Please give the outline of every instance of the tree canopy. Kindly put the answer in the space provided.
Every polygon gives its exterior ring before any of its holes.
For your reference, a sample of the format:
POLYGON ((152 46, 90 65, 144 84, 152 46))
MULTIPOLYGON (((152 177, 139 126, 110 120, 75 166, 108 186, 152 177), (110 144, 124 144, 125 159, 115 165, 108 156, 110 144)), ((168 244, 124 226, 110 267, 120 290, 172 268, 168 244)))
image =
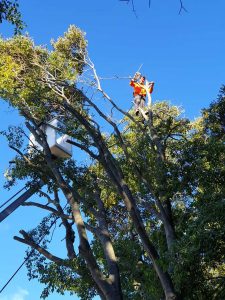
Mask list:
POLYGON ((225 86, 222 87, 217 100, 210 105, 197 120, 191 121, 183 116, 181 109, 165 101, 153 103, 148 92, 148 104, 137 117, 133 110, 127 111, 117 105, 102 88, 101 82, 94 65, 87 53, 85 35, 78 27, 71 26, 63 36, 52 42, 52 51, 36 45, 27 35, 0 40, 0 98, 19 110, 24 119, 24 127, 12 128, 2 133, 8 138, 9 146, 16 151, 15 163, 8 168, 6 187, 10 188, 18 180, 27 180, 27 186, 43 181, 47 187, 39 192, 40 202, 26 202, 25 206, 34 206, 46 212, 41 223, 28 232, 21 230, 15 239, 31 247, 32 251, 27 251, 28 259, 27 265, 29 278, 36 278, 45 285, 41 297, 45 298, 53 291, 63 294, 66 290, 84 299, 91 299, 97 294, 103 299, 221 299, 225 298, 224 279, 225 270, 224 257, 225 249, 224 236, 225 220, 223 210, 225 205, 224 198, 224 130, 225 86), (61 122, 57 130, 60 134, 67 134, 69 143, 74 146, 74 158, 64 159, 53 157, 46 138, 44 125, 56 116, 61 122), (65 249, 64 256, 56 254, 51 242, 54 237, 54 226, 65 234, 62 245, 65 249), (28 131, 32 133, 42 150, 30 141, 28 131))
POLYGON ((22 21, 21 14, 19 10, 18 0, 11 1, 7 0, 2 0, 0 3, 0 23, 3 23, 1 22, 6 21, 10 23, 14 26, 14 30, 16 34, 21 32, 21 31, 25 26, 24 22, 22 21))

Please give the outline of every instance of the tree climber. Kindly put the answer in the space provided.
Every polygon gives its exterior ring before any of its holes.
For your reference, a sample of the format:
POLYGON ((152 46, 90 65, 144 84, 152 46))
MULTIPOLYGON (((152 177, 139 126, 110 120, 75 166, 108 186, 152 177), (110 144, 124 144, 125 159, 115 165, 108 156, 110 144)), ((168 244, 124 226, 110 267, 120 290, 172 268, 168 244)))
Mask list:
MULTIPOLYGON (((145 100, 147 92, 146 91, 145 78, 146 80, 145 76, 141 75, 138 71, 134 76, 132 80, 131 78, 130 85, 134 88, 133 97, 134 95, 135 113, 137 116, 139 113, 139 108, 141 108, 143 109, 145 105, 145 100), (138 81, 139 79, 139 83, 138 81)), ((148 85, 149 92, 150 94, 153 92, 154 82, 149 82, 148 85)))

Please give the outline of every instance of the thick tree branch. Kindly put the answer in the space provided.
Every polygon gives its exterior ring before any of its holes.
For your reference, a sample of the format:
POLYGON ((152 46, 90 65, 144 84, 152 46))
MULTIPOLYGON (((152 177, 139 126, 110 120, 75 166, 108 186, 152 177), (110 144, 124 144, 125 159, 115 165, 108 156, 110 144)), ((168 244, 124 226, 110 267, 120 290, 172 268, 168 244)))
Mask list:
POLYGON ((20 232, 23 236, 23 238, 15 236, 14 235, 14 239, 27 245, 30 246, 36 250, 41 254, 45 256, 45 257, 59 265, 64 266, 66 265, 65 260, 62 259, 52 254, 36 243, 30 237, 24 230, 21 230, 20 232))
POLYGON ((91 157, 96 160, 98 159, 98 156, 95 154, 85 146, 81 144, 74 141, 68 139, 67 142, 68 143, 77 147, 81 149, 82 150, 83 150, 89 154, 90 156, 91 157))
POLYGON ((48 211, 54 214, 55 215, 59 216, 60 218, 65 219, 72 220, 72 216, 67 215, 63 214, 60 213, 60 212, 53 208, 45 205, 39 204, 41 203, 31 202, 26 202, 22 205, 25 206, 34 206, 48 211))
POLYGON ((75 235, 74 231, 72 227, 72 224, 69 223, 67 219, 63 217, 63 210, 59 203, 60 203, 58 193, 55 189, 54 193, 56 201, 55 202, 56 207, 61 216, 62 223, 64 226, 66 230, 66 242, 67 254, 70 259, 72 259, 76 257, 75 251, 74 247, 75 235))

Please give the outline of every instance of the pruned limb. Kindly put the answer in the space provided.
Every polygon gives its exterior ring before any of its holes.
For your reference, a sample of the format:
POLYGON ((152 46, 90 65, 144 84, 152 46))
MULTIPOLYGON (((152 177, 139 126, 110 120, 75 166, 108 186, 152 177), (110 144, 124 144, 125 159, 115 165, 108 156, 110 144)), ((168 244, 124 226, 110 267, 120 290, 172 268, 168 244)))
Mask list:
POLYGON ((82 150, 83 150, 89 154, 93 159, 98 159, 98 156, 95 154, 85 146, 81 144, 74 141, 68 139, 67 142, 68 143, 77 147, 81 149, 82 150))
POLYGON ((101 86, 100 79, 100 78, 97 74, 94 64, 90 59, 91 58, 86 58, 85 62, 91 69, 94 75, 94 78, 96 82, 96 86, 98 91, 102 94, 104 98, 108 100, 113 106, 114 107, 120 112, 124 115, 126 116, 136 124, 137 124, 137 121, 127 112, 118 107, 114 101, 110 98, 108 94, 105 93, 101 86))
POLYGON ((32 206, 37 207, 42 209, 47 210, 55 215, 59 216, 60 218, 72 220, 72 216, 67 215, 63 214, 60 213, 60 212, 53 208, 46 205, 40 204, 41 203, 31 202, 26 202, 22 205, 25 206, 32 206))
POLYGON ((65 263, 65 260, 58 257, 52 254, 48 251, 46 250, 35 242, 34 241, 28 234, 26 231, 22 230, 20 230, 21 235, 22 233, 23 238, 16 236, 14 236, 14 239, 31 247, 38 251, 41 254, 45 256, 45 257, 59 265, 63 266, 67 265, 65 263))
POLYGON ((29 163, 27 164, 34 167, 38 167, 34 164, 33 164, 31 160, 25 155, 17 148, 11 145, 9 145, 9 149, 10 148, 16 152, 23 158, 26 163, 29 163))

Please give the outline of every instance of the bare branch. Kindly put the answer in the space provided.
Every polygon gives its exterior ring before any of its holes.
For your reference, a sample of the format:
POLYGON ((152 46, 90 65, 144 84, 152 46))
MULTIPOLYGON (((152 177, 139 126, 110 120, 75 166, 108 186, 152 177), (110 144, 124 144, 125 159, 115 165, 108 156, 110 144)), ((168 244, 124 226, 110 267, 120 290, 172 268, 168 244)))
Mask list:
POLYGON ((65 261, 62 259, 52 254, 36 243, 33 240, 24 230, 21 230, 20 232, 23 236, 23 238, 16 236, 14 236, 14 239, 27 245, 30 246, 36 250, 41 254, 45 256, 45 257, 59 265, 64 266, 66 265, 65 261))
POLYGON ((117 106, 113 100, 105 93, 101 86, 100 79, 97 74, 95 67, 93 63, 90 59, 91 58, 86 58, 85 62, 91 69, 94 75, 94 76, 96 83, 97 90, 102 93, 103 97, 109 101, 113 106, 114 107, 120 112, 124 115, 128 117, 130 119, 136 124, 137 124, 137 121, 127 112, 126 112, 117 106))
POLYGON ((184 8, 183 1, 182 0, 178 0, 180 1, 180 8, 179 13, 180 15, 183 9, 186 13, 187 11, 185 7, 184 8))
POLYGON ((60 216, 58 217, 71 220, 73 219, 72 216, 67 215, 63 214, 60 213, 60 212, 53 208, 46 205, 45 205, 38 203, 30 201, 31 202, 26 202, 22 205, 25 206, 33 206, 49 211, 55 215, 60 216))
POLYGON ((9 145, 9 147, 18 153, 30 166, 37 167, 35 164, 33 164, 31 160, 18 149, 16 147, 9 145))
POLYGON ((118 79, 116 80, 125 79, 132 79, 132 76, 120 76, 116 75, 112 77, 99 77, 100 80, 109 80, 118 79))
POLYGON ((73 145, 83 150, 89 154, 93 159, 98 159, 98 156, 95 154, 85 146, 81 144, 74 141, 68 139, 67 142, 68 143, 73 145))

